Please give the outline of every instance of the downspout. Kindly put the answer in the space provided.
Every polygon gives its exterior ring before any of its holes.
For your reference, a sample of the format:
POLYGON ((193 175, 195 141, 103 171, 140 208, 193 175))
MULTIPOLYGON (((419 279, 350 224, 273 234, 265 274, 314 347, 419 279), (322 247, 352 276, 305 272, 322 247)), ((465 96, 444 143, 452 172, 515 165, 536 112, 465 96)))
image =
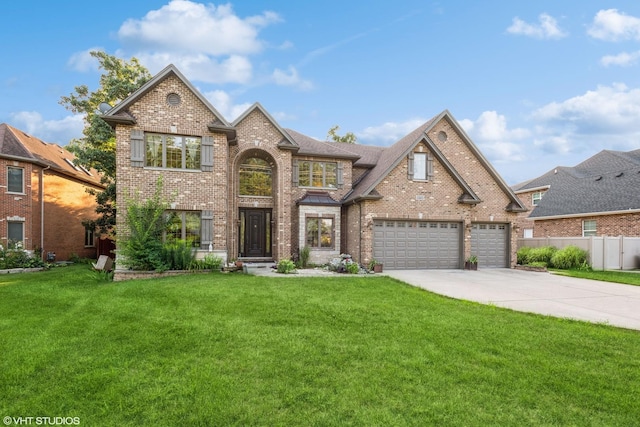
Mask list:
POLYGON ((363 263, 362 256, 362 202, 360 202, 359 204, 358 202, 359 210, 359 259, 358 259, 361 264, 363 263))
POLYGON ((44 172, 52 167, 49 165, 42 169, 41 170, 41 176, 39 188, 41 200, 41 217, 40 232, 41 236, 40 237, 40 241, 41 257, 43 261, 45 260, 44 241, 44 199, 45 201, 44 192, 44 172))

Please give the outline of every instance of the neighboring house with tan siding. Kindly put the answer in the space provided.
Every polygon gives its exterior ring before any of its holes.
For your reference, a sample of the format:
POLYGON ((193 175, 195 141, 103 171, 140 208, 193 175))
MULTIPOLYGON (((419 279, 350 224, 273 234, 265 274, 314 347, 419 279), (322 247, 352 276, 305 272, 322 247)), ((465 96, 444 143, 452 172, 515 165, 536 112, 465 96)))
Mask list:
POLYGON ((62 147, 39 140, 7 124, 0 124, 0 244, 4 247, 14 247, 18 241, 25 250, 40 252, 45 260, 47 253, 55 254, 57 260, 67 260, 73 255, 96 259, 98 240, 94 230, 87 230, 83 224, 83 220, 97 218, 95 197, 85 191, 91 189, 100 191, 104 188, 97 171, 84 169, 73 165, 74 155, 62 147))
MULTIPOLYGON (((119 201, 133 191, 140 191, 144 197, 152 194, 159 176, 163 176, 166 195, 175 194, 175 201, 167 213, 173 223, 171 238, 189 238, 202 256, 211 250, 227 260, 238 258, 248 261, 277 260, 296 256, 301 248, 310 246, 312 263, 325 263, 342 253, 348 253, 364 265, 374 258, 384 263, 386 268, 462 268, 467 257, 474 253, 485 267, 508 267, 514 264, 517 214, 525 210, 524 205, 491 166, 448 111, 444 111, 390 147, 380 147, 319 141, 291 129, 283 129, 261 105, 256 103, 230 124, 174 66, 170 65, 128 98, 104 114, 103 118, 115 128, 117 137, 117 197, 119 201)), ((118 225, 125 219, 119 211, 118 225)))
POLYGON ((539 177, 513 187, 514 191, 532 211, 522 215, 519 225, 521 232, 520 237, 567 237, 590 236, 613 236, 640 237, 640 149, 626 152, 607 150, 602 151, 574 167, 558 167, 539 177))

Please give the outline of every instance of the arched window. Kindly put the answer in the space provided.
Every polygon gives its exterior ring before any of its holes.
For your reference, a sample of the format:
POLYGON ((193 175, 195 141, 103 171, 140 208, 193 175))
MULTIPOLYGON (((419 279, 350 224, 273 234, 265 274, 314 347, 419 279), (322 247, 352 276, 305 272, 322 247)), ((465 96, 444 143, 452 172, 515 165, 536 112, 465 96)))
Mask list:
POLYGON ((240 166, 239 174, 240 190, 240 195, 253 196, 272 196, 272 167, 267 161, 256 157, 252 157, 245 160, 240 166))

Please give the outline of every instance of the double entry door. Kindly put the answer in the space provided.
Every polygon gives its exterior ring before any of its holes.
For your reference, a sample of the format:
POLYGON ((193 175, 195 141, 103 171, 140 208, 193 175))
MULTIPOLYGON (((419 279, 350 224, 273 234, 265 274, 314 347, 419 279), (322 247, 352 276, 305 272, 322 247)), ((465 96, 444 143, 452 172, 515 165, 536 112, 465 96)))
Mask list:
POLYGON ((239 212, 240 221, 239 234, 239 247, 240 257, 255 258, 270 258, 272 255, 272 242, 271 235, 272 209, 257 209, 241 208, 239 212))

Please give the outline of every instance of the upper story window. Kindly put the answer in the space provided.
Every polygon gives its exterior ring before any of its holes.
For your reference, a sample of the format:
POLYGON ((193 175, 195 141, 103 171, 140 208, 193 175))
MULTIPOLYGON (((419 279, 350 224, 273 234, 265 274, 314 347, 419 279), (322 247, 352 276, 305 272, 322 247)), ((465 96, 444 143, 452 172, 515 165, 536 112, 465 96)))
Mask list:
POLYGON ((544 194, 544 192, 536 192, 532 194, 532 204, 533 206, 537 206, 539 203, 541 199, 544 194))
POLYGON ((338 184, 337 171, 337 163, 333 162, 301 161, 298 162, 298 185, 301 187, 337 188, 338 184))
POLYGON ((240 166, 239 173, 240 191, 239 195, 252 196, 272 196, 272 167, 266 160, 254 157, 245 160, 240 166))
POLYGON ((201 168, 201 138, 197 137, 159 134, 145 134, 146 157, 145 166, 152 167, 198 170, 201 168))
POLYGON ((15 167, 7 167, 7 191, 14 193, 24 193, 24 169, 15 167))
POLYGON ((430 153, 414 152, 409 153, 409 164, 408 171, 409 179, 416 181, 426 181, 433 178, 433 159, 430 153))
POLYGON ((597 231, 596 222, 595 220, 587 220, 583 221, 583 237, 594 236, 596 236, 597 231))

